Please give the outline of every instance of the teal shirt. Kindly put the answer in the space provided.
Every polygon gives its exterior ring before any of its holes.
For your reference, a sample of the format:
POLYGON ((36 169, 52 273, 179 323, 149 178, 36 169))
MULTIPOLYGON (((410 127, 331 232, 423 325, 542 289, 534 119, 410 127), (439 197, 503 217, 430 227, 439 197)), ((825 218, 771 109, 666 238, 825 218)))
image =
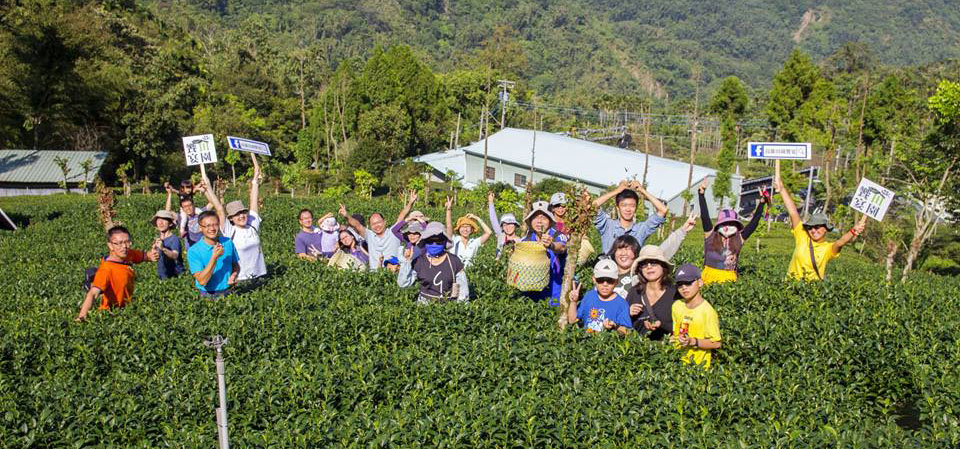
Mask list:
MULTIPOLYGON (((217 260, 213 273, 205 286, 195 281, 196 287, 200 290, 209 293, 223 292, 229 288, 228 282, 234 264, 238 263, 239 259, 234 244, 230 239, 220 236, 217 241, 223 246, 224 252, 217 260)), ((188 262, 191 273, 195 274, 205 269, 213 253, 213 247, 203 239, 200 240, 189 247, 188 254, 188 262)))

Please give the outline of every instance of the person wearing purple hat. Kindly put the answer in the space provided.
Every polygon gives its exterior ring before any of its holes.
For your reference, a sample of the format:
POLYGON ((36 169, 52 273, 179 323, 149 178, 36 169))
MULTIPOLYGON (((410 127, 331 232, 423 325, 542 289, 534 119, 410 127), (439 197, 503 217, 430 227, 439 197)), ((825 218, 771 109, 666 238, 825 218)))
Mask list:
POLYGON ((705 233, 704 248, 704 260, 705 265, 702 275, 704 284, 736 281, 738 277, 738 268, 739 256, 745 242, 755 230, 764 212, 764 206, 769 203, 770 197, 765 195, 758 204, 752 218, 745 227, 733 209, 726 208, 721 210, 715 224, 711 220, 705 196, 706 190, 709 184, 705 178, 698 188, 698 194, 700 213, 703 229, 705 233))
POLYGON ((455 255, 446 251, 451 243, 450 239, 445 233, 445 225, 439 222, 430 222, 424 229, 417 245, 423 249, 423 255, 412 260, 412 250, 405 250, 401 258, 397 280, 399 287, 409 287, 416 283, 420 286, 417 303, 422 304, 451 301, 466 302, 469 298, 469 286, 462 261, 455 255))
POLYGON ((686 349, 682 357, 683 361, 688 364, 692 363, 709 368, 711 363, 712 351, 722 346, 718 315, 713 307, 701 294, 702 283, 700 270, 694 265, 687 263, 678 267, 674 276, 676 288, 682 299, 675 300, 672 307, 673 336, 672 340, 677 349, 686 349))

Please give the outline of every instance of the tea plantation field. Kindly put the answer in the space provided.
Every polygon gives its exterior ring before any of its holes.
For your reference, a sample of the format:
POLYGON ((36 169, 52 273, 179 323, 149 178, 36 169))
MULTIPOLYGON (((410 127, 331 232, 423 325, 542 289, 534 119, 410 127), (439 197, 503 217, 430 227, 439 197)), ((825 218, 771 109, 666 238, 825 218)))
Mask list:
MULTIPOLYGON (((0 447, 215 447, 216 387, 213 353, 202 345, 202 338, 217 333, 230 339, 225 351, 231 441, 234 447, 619 447, 709 448, 798 447, 955 448, 960 442, 960 280, 917 274, 905 285, 886 286, 881 266, 867 263, 850 250, 830 265, 830 279, 821 285, 803 285, 783 280, 792 242, 783 224, 763 240, 760 254, 751 241, 743 256, 743 282, 707 288, 705 295, 719 311, 724 342, 711 371, 683 366, 673 348, 634 337, 596 336, 556 328, 556 311, 518 298, 499 280, 504 266, 493 259, 491 243, 468 274, 477 298, 468 305, 413 306, 414 291, 400 289, 389 275, 343 273, 298 260, 292 253, 297 211, 306 205, 318 212, 335 207, 315 199, 266 198, 262 235, 271 277, 262 288, 217 303, 199 300, 187 278, 160 282, 151 264, 137 266, 139 281, 133 305, 114 313, 93 313, 87 324, 74 324, 84 271, 106 250, 93 195, 0 199, 0 206, 24 228, 0 235, 0 447)), ((160 195, 118 198, 118 218, 132 228, 135 247, 147 247, 154 235, 147 221, 164 200, 160 195)), ((694 232, 677 259, 699 262, 702 240, 694 232)), ((353 200, 351 212, 371 212, 374 205, 353 200)))

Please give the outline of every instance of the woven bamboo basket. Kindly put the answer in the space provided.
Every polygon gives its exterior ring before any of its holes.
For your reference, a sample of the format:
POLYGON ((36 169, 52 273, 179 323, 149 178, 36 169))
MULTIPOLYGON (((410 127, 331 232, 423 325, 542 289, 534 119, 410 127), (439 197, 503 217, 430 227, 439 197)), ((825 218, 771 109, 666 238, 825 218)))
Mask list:
POLYGON ((513 253, 508 261, 507 278, 508 284, 520 290, 530 292, 543 290, 550 282, 550 261, 545 248, 540 242, 516 242, 513 253))

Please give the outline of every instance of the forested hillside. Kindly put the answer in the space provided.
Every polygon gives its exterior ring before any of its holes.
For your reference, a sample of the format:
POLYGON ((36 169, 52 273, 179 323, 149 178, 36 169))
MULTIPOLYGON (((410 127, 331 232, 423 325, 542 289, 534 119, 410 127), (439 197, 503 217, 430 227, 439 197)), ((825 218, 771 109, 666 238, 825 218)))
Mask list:
POLYGON ((600 0, 521 0, 517 1, 443 0, 364 0, 358 1, 316 0, 296 2, 261 0, 192 0, 178 2, 148 1, 170 17, 188 20, 195 8, 213 15, 227 28, 241 27, 254 13, 273 16, 275 29, 289 32, 302 42, 322 41, 335 59, 368 54, 372 44, 402 43, 413 46, 429 65, 442 72, 470 65, 492 30, 502 29, 519 48, 515 63, 518 77, 527 78, 538 92, 570 96, 590 94, 597 90, 666 95, 692 95, 690 76, 691 61, 701 64, 706 82, 734 74, 753 86, 766 86, 789 53, 797 47, 822 60, 850 41, 866 46, 879 63, 898 65, 922 64, 960 56, 960 7, 952 0, 761 1, 705 2, 694 0, 658 0, 643 2, 600 0))

